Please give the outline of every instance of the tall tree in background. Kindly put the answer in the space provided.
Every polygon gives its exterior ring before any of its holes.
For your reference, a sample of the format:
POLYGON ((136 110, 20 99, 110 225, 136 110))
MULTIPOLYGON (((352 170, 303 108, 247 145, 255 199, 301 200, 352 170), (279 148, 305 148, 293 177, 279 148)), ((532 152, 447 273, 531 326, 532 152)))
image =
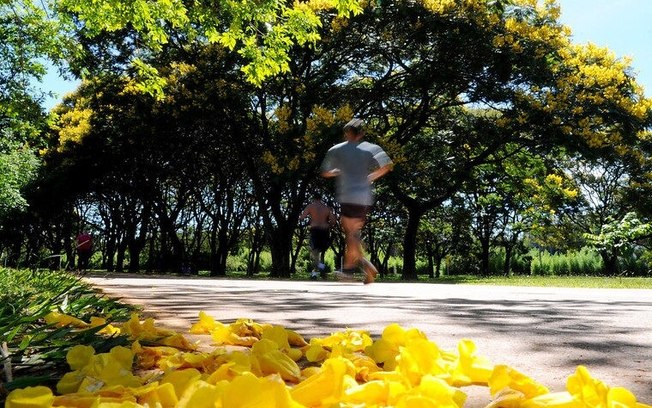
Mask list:
POLYGON ((46 74, 46 60, 56 64, 63 58, 67 43, 58 21, 51 18, 38 2, 27 0, 0 1, 0 216, 12 210, 23 208, 26 203, 19 190, 34 176, 39 161, 35 151, 41 142, 38 137, 46 126, 46 116, 40 104, 45 96, 36 85, 46 74))

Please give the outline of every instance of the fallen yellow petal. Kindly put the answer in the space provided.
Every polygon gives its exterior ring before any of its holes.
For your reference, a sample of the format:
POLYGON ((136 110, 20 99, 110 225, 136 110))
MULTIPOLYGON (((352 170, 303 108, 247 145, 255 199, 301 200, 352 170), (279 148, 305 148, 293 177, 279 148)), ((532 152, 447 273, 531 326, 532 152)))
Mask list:
POLYGON ((232 408, 245 408, 252 407, 259 408, 298 408, 301 406, 292 400, 285 384, 280 377, 274 375, 262 378, 259 378, 250 373, 246 373, 234 379, 231 383, 225 390, 222 399, 222 406, 232 408))
POLYGON ((190 333, 197 334, 208 334, 217 327, 218 324, 213 317, 210 316, 203 311, 199 311, 199 322, 192 325, 190 329, 190 333))
POLYGON ((522 402, 519 408, 580 408, 584 407, 580 402, 573 398, 571 394, 567 392, 558 392, 556 393, 549 393, 537 396, 522 402))
POLYGON ((187 388, 201 378, 201 373, 196 369, 192 368, 188 369, 167 372, 161 380, 161 384, 168 383, 173 384, 177 398, 181 398, 187 388))
POLYGON ((288 329, 286 329, 288 336, 288 341, 291 346, 298 347, 303 347, 307 345, 309 345, 308 344, 304 338, 298 333, 292 330, 288 329))
POLYGON ((179 401, 177 408, 213 408, 216 406, 216 402, 221 398, 222 393, 221 388, 200 380, 193 383, 187 387, 179 401))
POLYGON ((290 394, 295 401, 307 406, 319 406, 324 400, 331 399, 339 400, 343 392, 343 383, 344 377, 349 369, 347 360, 339 357, 337 358, 331 358, 325 361, 321 368, 320 372, 304 380, 290 390, 290 394))
POLYGON ((37 386, 35 387, 28 387, 10 392, 7 397, 5 403, 6 408, 50 408, 55 398, 52 392, 48 387, 42 386, 37 386))
POLYGON ((529 377, 506 365, 496 365, 488 381, 491 395, 494 395, 506 388, 512 389, 523 393, 525 399, 529 399, 549 392, 548 388, 529 377))
POLYGON ((57 327, 72 326, 78 328, 87 328, 91 326, 89 324, 77 318, 68 315, 53 311, 43 317, 47 324, 54 325, 59 326, 57 327))
POLYGON ((85 377, 85 375, 80 371, 72 371, 74 372, 65 373, 61 379, 57 382, 56 389, 59 394, 67 394, 76 393, 85 377))
POLYGON ((138 396, 137 400, 139 404, 143 405, 147 404, 149 407, 172 408, 176 407, 179 401, 174 387, 171 383, 165 383, 156 386, 155 388, 138 396))
POLYGON ((95 349, 91 346, 80 345, 76 345, 69 350, 66 356, 66 360, 72 370, 80 370, 91 362, 93 357, 95 354, 95 349))
POLYGON ((380 405, 386 405, 389 397, 389 384, 385 382, 376 380, 377 381, 372 381, 346 389, 342 398, 342 402, 357 404, 363 404, 366 406, 375 404, 380 405))

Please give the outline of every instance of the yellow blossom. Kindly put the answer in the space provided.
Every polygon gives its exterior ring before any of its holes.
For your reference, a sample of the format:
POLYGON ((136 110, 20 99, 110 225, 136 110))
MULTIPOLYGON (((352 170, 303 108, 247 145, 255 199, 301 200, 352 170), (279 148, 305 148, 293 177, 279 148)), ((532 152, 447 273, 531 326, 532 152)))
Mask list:
POLYGON ((510 367, 505 365, 497 365, 494 369, 488 381, 488 383, 491 395, 495 395, 507 389, 513 390, 521 393, 524 399, 528 399, 548 393, 548 388, 529 377, 510 367))
POLYGON ((244 408, 248 407, 265 408, 299 408, 302 406, 293 400, 285 384, 279 376, 274 375, 262 378, 259 378, 250 373, 245 373, 232 381, 225 389, 222 399, 222 406, 232 408, 244 408))
POLYGON ((327 359, 323 364, 319 372, 302 381, 290 390, 290 394, 295 401, 307 406, 318 406, 329 401, 340 401, 344 390, 344 378, 351 368, 349 361, 341 357, 327 359))
POLYGON ((55 325, 59 327, 70 326, 78 328, 86 328, 91 326, 89 324, 77 318, 68 315, 53 311, 44 316, 46 323, 51 325, 55 325))
POLYGON ((193 324, 190 329, 190 333, 197 334, 209 334, 212 330, 216 328, 217 324, 214 318, 210 316, 203 311, 199 311, 199 322, 193 324))
POLYGON ((6 408, 50 408, 55 398, 51 390, 44 386, 37 386, 35 387, 28 387, 10 392, 6 399, 5 404, 6 408))

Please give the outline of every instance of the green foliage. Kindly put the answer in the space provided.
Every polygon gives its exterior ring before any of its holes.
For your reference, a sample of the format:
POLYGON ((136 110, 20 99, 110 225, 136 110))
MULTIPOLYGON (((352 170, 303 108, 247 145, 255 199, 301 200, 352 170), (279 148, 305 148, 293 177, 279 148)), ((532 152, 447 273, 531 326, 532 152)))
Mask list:
POLYGON ((27 203, 21 194, 21 190, 28 182, 32 180, 40 163, 33 151, 28 147, 24 145, 20 146, 16 143, 6 143, 0 138, 0 217, 3 216, 13 210, 19 210, 24 208, 27 203))
POLYGON ((239 254, 230 256, 227 259, 226 270, 229 272, 247 272, 247 254, 244 252, 240 252, 239 254))
MULTIPOLYGON (((512 275, 530 275, 531 256, 532 252, 526 254, 514 254, 512 255, 510 271, 512 275)), ((501 247, 491 251, 489 262, 489 275, 496 276, 504 275, 505 257, 505 249, 501 247)))
POLYGON ((538 250, 532 250, 529 255, 531 256, 530 275, 543 276, 598 276, 602 274, 603 268, 601 257, 595 251, 588 248, 583 248, 578 251, 569 251, 565 253, 552 254, 546 251, 538 250))
MULTIPOLYGON (((93 291, 91 287, 69 273, 36 270, 32 271, 0 268, 0 338, 7 342, 14 381, 3 384, 7 390, 28 385, 46 384, 53 385, 68 368, 65 357, 69 349, 78 344, 92 345, 96 350, 106 352, 116 345, 127 345, 127 340, 122 337, 107 337, 96 333, 104 326, 86 330, 79 330, 66 327, 57 328, 46 324, 42 318, 51 311, 59 311, 87 321, 93 316, 105 317, 110 321, 122 321, 127 320, 132 309, 104 297, 93 291), (49 375, 45 378, 40 376, 46 371, 49 375)), ((0 365, 4 364, 5 359, 0 359, 0 365)))
POLYGON ((43 2, 28 0, 8 0, 0 2, 0 73, 0 129, 3 137, 7 137, 6 130, 11 129, 11 133, 17 133, 23 136, 33 136, 39 132, 39 126, 43 125, 44 116, 38 102, 42 95, 32 84, 42 79, 46 72, 45 60, 57 63, 66 55, 69 48, 69 42, 62 25, 43 8, 43 2))
POLYGON ((620 252, 626 251, 636 242, 643 239, 652 237, 652 224, 641 221, 638 217, 636 213, 630 212, 625 215, 621 220, 616 220, 603 225, 599 234, 585 234, 588 243, 599 251, 604 251, 611 253, 615 251, 620 252))
MULTIPOLYGON (((251 83, 258 85, 270 77, 289 70, 290 52, 293 46, 313 45, 320 39, 319 30, 321 23, 317 13, 321 8, 336 9, 338 15, 343 17, 362 12, 358 0, 323 1, 319 5, 303 2, 290 3, 277 0, 209 1, 184 2, 180 0, 159 0, 155 1, 137 0, 127 2, 120 0, 57 0, 59 10, 77 18, 83 23, 83 34, 92 38, 107 32, 114 32, 128 28, 135 30, 149 50, 155 53, 160 52, 169 41, 183 37, 192 42, 219 44, 233 51, 237 51, 247 62, 241 69, 251 83)), ((141 85, 149 92, 160 97, 157 81, 149 80, 141 85)), ((152 71, 145 69, 140 62, 140 71, 152 71)))
POLYGON ((39 104, 42 94, 33 84, 42 79, 46 72, 45 61, 49 60, 56 63, 63 57, 67 42, 61 26, 55 19, 51 18, 38 2, 27 0, 7 0, 0 2, 0 199, 0 216, 12 210, 24 208, 26 203, 21 194, 21 189, 33 176, 38 164, 38 159, 31 147, 46 125, 47 119, 39 104))

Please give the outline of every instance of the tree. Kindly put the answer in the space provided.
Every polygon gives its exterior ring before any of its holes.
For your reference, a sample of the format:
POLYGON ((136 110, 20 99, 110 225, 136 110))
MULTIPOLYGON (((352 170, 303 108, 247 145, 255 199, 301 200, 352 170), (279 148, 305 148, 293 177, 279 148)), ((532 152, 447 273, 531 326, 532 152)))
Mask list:
POLYGON ((617 219, 611 220, 607 223, 602 225, 600 232, 597 234, 586 233, 585 236, 591 246, 597 249, 603 257, 605 272, 608 276, 615 276, 619 273, 618 258, 623 254, 629 251, 633 245, 644 240, 649 240, 652 236, 652 224, 641 221, 634 212, 629 212, 621 219, 617 219))
POLYGON ((135 53, 130 59, 131 66, 139 73, 141 86, 146 90, 160 97, 163 83, 155 66, 149 64, 148 57, 163 50, 167 44, 179 41, 184 42, 220 45, 238 53, 247 61, 241 68, 249 82, 259 85, 266 79, 278 74, 289 72, 291 61, 290 52, 293 46, 314 45, 319 39, 319 29, 322 24, 316 13, 323 10, 335 10, 340 17, 359 13, 361 9, 358 0, 334 0, 290 3, 276 0, 230 2, 196 1, 191 3, 180 0, 152 1, 138 0, 127 2, 119 0, 56 0, 57 9, 64 15, 69 16, 68 22, 77 24, 83 36, 91 38, 106 33, 116 32, 129 28, 135 35, 133 40, 137 47, 146 49, 135 53))
POLYGON ((641 224, 635 212, 637 204, 627 197, 635 187, 631 177, 633 169, 625 163, 606 159, 587 161, 578 159, 569 161, 567 172, 575 181, 580 191, 581 203, 581 211, 566 214, 566 218, 577 230, 582 232, 585 239, 598 250, 602 258, 606 274, 615 275, 618 271, 618 258, 625 246, 640 238, 641 224))
POLYGON ((559 7, 552 1, 540 7, 528 1, 476 3, 456 2, 397 2, 368 6, 362 14, 351 19, 342 34, 349 37, 343 44, 355 43, 359 48, 351 53, 351 61, 346 65, 351 83, 350 93, 356 92, 361 103, 357 111, 375 119, 375 133, 386 135, 388 142, 397 144, 406 152, 407 164, 399 163, 391 179, 396 198, 403 203, 409 214, 404 240, 404 278, 415 279, 415 245, 420 217, 453 196, 472 176, 474 168, 508 157, 514 146, 529 150, 532 154, 544 156, 552 152, 561 151, 593 157, 610 154, 620 158, 634 153, 636 143, 649 125, 651 101, 645 98, 625 61, 619 60, 606 50, 591 46, 576 46, 572 44, 567 30, 557 22, 559 7), (421 151, 427 137, 434 161, 422 169, 418 158, 412 168, 410 154, 421 151), (433 188, 419 188, 426 178, 433 188))
POLYGON ((505 263, 503 273, 509 275, 513 251, 522 238, 523 234, 548 224, 556 217, 567 212, 576 200, 578 193, 572 181, 565 177, 562 170, 554 167, 556 162, 553 157, 542 157, 534 155, 516 145, 509 155, 475 168, 472 179, 464 185, 461 196, 468 211, 472 216, 471 228, 480 245, 480 272, 484 275, 490 274, 489 265, 491 248, 500 244, 505 250, 505 263))
POLYGON ((43 95, 34 84, 42 79, 46 72, 45 63, 48 59, 56 63, 63 57, 65 39, 56 20, 51 19, 45 10, 30 0, 14 0, 0 2, 0 68, 0 216, 5 215, 11 210, 24 208, 26 203, 20 191, 34 176, 39 163, 36 149, 40 142, 38 137, 45 127, 47 118, 40 105, 43 95))
POLYGON ((468 254, 471 240, 470 231, 470 217, 457 197, 429 212, 422 218, 419 233, 419 246, 425 254, 428 264, 428 274, 430 278, 440 278, 443 274, 442 268, 444 259, 450 254, 457 252, 468 254))

